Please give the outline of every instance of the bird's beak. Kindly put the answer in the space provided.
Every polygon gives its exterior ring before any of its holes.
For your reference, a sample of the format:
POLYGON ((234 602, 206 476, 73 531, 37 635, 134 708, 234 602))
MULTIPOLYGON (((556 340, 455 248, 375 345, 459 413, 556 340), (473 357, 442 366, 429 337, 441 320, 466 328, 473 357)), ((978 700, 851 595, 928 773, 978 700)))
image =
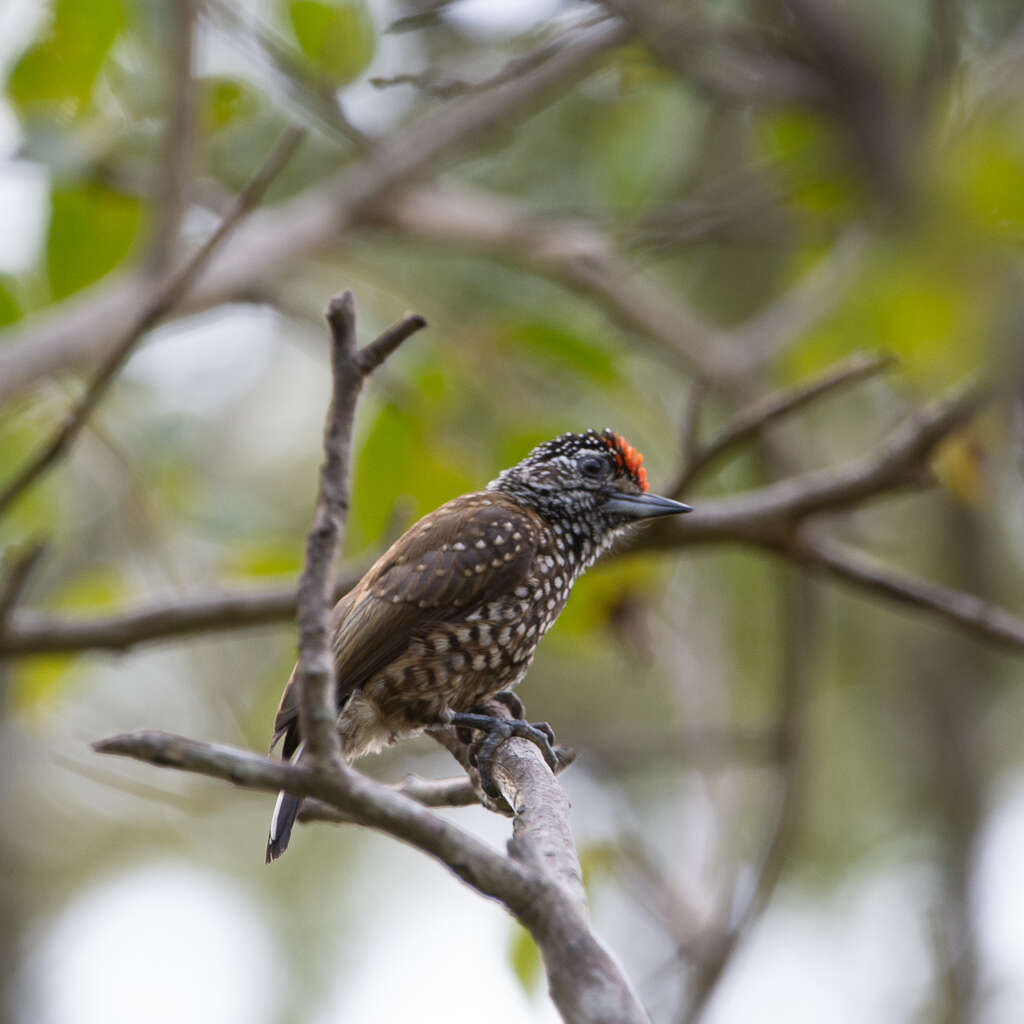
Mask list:
POLYGON ((691 512, 692 508, 686 504, 664 497, 648 493, 630 494, 618 492, 604 502, 603 510, 625 516, 632 519, 642 519, 691 512))

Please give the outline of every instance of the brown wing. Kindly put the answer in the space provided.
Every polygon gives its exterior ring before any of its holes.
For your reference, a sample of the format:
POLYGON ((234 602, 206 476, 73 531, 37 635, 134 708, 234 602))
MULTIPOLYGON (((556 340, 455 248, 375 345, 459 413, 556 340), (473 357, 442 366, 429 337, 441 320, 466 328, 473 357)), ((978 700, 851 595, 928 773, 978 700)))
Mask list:
MULTIPOLYGON (((333 614, 333 637, 340 709, 346 698, 405 650, 412 638, 427 625, 438 620, 457 621, 519 584, 528 576, 537 547, 539 519, 505 496, 492 493, 475 493, 456 498, 418 522, 386 551, 351 592, 338 603, 333 614)), ((287 732, 283 753, 288 758, 298 744, 298 692, 292 672, 276 717, 272 746, 287 732)))

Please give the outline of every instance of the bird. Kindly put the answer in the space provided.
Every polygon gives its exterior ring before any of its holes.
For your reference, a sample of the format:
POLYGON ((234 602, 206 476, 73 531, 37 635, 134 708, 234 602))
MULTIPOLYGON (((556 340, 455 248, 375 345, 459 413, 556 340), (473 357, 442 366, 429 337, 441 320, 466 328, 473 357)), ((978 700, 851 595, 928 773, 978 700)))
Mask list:
MULTIPOLYGON (((578 577, 640 520, 692 511, 686 504, 650 493, 642 455, 616 431, 589 429, 581 433, 567 433, 538 445, 519 463, 501 472, 484 490, 456 497, 419 520, 388 548, 333 609, 329 626, 337 679, 337 726, 346 762, 434 726, 448 723, 481 733, 474 750, 482 788, 495 795, 489 757, 508 735, 524 736, 538 745, 551 767, 555 766, 550 727, 522 721, 522 704, 510 692, 526 675, 540 640, 561 612, 578 577), (483 703, 498 695, 518 714, 513 720, 487 713, 483 703)), ((280 745, 281 758, 297 762, 302 754, 298 687, 293 669, 274 720, 271 754, 280 745)), ((282 790, 274 808, 266 850, 267 864, 281 856, 286 848, 302 799, 282 790)))

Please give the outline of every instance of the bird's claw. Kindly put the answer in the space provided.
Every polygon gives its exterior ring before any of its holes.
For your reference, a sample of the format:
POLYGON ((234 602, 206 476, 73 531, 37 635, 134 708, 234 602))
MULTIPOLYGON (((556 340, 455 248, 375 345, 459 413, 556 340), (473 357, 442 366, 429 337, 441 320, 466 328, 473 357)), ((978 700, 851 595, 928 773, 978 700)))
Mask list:
POLYGON ((493 799, 501 799, 501 793, 494 781, 493 770, 493 757, 499 746, 507 739, 517 737, 529 740, 539 749, 546 762, 554 773, 560 768, 560 760, 553 747, 555 740, 554 732, 548 722, 530 723, 521 719, 508 719, 501 717, 469 712, 449 712, 448 722, 458 728, 466 728, 479 731, 482 735, 472 743, 468 755, 470 763, 476 767, 482 790, 493 799))
POLYGON ((525 705, 519 696, 513 690, 502 690, 493 695, 490 699, 498 702, 506 707, 509 711, 513 719, 520 720, 525 720, 526 715, 525 710, 525 705))

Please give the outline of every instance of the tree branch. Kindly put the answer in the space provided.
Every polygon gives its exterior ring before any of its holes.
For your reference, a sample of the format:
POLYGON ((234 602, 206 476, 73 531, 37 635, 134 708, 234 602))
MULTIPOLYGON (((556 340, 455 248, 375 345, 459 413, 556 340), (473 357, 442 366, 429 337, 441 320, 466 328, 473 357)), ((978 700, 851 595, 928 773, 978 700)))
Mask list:
MULTIPOLYGON (((198 278, 185 303, 177 305, 175 313, 193 312, 256 291, 294 269, 299 261, 338 245, 346 230, 359 222, 379 199, 440 165, 468 146, 477 146, 497 128, 509 128, 545 102, 557 90, 585 75, 599 57, 628 38, 628 29, 611 20, 580 33, 571 44, 528 74, 482 94, 459 98, 388 137, 330 181, 309 188, 295 198, 249 219, 198 278)), ((78 367, 110 351, 110 334, 118 335, 139 317, 141 274, 136 270, 112 275, 90 292, 57 306, 43 318, 0 336, 0 403, 47 373, 78 367)))
POLYGON ((79 433, 145 332, 177 305, 220 246, 241 220, 259 201, 304 137, 302 129, 289 128, 267 160, 238 197, 233 208, 206 242, 177 272, 158 284, 147 286, 145 299, 102 362, 82 396, 56 431, 0 490, 0 515, 43 474, 63 456, 79 433))
MULTIPOLYGON (((144 732, 113 737, 95 744, 97 752, 118 754, 232 781, 239 785, 315 797, 346 818, 381 830, 434 856, 481 893, 499 899, 531 932, 544 958, 553 997, 565 1020, 574 1024, 640 1024, 647 1018, 623 974, 588 929, 581 871, 568 823, 568 800, 536 748, 523 740, 507 741, 496 752, 495 779, 516 817, 508 857, 501 856, 398 791, 360 776, 344 762, 337 732, 333 652, 329 636, 330 604, 328 588, 331 564, 347 518, 351 430, 363 380, 424 323, 422 317, 408 316, 359 352, 356 348, 354 299, 349 291, 331 301, 327 314, 332 333, 333 396, 327 418, 316 515, 307 538, 306 556, 299 586, 299 660, 295 670, 307 757, 296 765, 162 733, 144 732)), ((465 789, 444 784, 444 796, 465 798, 465 789)))
MULTIPOLYGON (((872 453, 837 467, 803 474, 732 497, 702 501, 698 512, 677 525, 662 523, 637 536, 620 554, 649 550, 680 550, 699 543, 750 543, 790 557, 898 601, 959 623, 979 638, 1014 647, 1024 632, 1024 621, 1005 610, 980 599, 924 581, 893 580, 857 562, 845 563, 834 551, 815 548, 798 526, 812 515, 851 509, 874 497, 922 481, 931 451, 976 413, 986 394, 973 384, 936 401, 906 418, 872 453)), ((171 602, 108 618, 78 621, 27 610, 14 610, 0 639, 0 657, 90 649, 124 650, 136 644, 179 635, 290 620, 297 605, 292 590, 281 588, 171 602)), ((354 581, 340 583, 334 594, 339 597, 354 581)))
MULTIPOLYGON (((458 807, 479 805, 479 795, 468 777, 464 775, 445 779, 432 780, 409 774, 403 781, 390 787, 426 807, 458 807)), ((337 824, 359 824, 356 820, 323 801, 308 799, 303 802, 297 818, 301 823, 326 822, 337 824)))
POLYGON ((341 748, 336 727, 337 707, 333 648, 328 634, 332 599, 331 569, 336 552, 343 542, 349 507, 349 469, 351 462, 351 439, 357 402, 365 379, 426 322, 423 317, 410 313, 361 350, 357 350, 355 305, 352 293, 348 291, 330 301, 327 314, 332 336, 332 369, 333 391, 324 432, 325 461, 321 469, 316 513, 307 537, 305 561, 298 587, 299 660, 295 670, 300 696, 301 731, 314 764, 340 764, 341 748))
POLYGON ((910 608, 936 616, 978 640, 1017 652, 1024 651, 1024 620, 978 596, 888 568, 872 557, 819 533, 801 530, 784 553, 806 568, 823 573, 910 608))
POLYGON ((637 537, 625 551, 674 548, 679 544, 731 540, 748 542, 783 548, 799 523, 808 516, 848 509, 880 494, 894 491, 925 479, 928 459, 936 447, 975 416, 988 395, 981 385, 973 383, 936 400, 906 417, 871 453, 838 466, 800 474, 734 497, 703 501, 699 513, 675 523, 661 522, 637 537))
MULTIPOLYGON (((295 584, 275 587, 252 587, 242 590, 151 603, 123 614, 74 619, 56 616, 34 610, 12 610, 6 633, 0 633, 0 658, 89 650, 126 651, 138 645, 171 638, 278 623, 293 622, 298 609, 295 584)), ((360 578, 350 576, 337 581, 332 600, 340 599, 360 578)))
POLYGON ((98 752, 132 757, 145 762, 227 780, 239 786, 273 792, 283 789, 300 796, 316 798, 348 819, 386 833, 434 857, 473 889, 502 903, 530 931, 542 953, 553 998, 567 1024, 650 1024, 622 971, 589 931, 584 913, 575 852, 564 816, 568 805, 563 793, 556 799, 550 787, 560 788, 532 745, 518 740, 506 741, 496 753, 496 781, 519 810, 507 858, 435 814, 404 793, 345 768, 329 771, 280 761, 225 746, 203 743, 165 733, 146 731, 110 737, 93 745, 98 752), (561 816, 555 830, 549 814, 561 816))
POLYGON ((896 361, 889 355, 857 354, 844 362, 830 368, 821 376, 800 384, 789 390, 778 391, 756 400, 744 408, 722 427, 715 437, 704 443, 692 447, 689 457, 676 479, 664 492, 671 496, 678 496, 691 486, 694 480, 711 465, 761 433, 770 425, 813 402, 845 386, 856 383, 889 369, 896 361))

